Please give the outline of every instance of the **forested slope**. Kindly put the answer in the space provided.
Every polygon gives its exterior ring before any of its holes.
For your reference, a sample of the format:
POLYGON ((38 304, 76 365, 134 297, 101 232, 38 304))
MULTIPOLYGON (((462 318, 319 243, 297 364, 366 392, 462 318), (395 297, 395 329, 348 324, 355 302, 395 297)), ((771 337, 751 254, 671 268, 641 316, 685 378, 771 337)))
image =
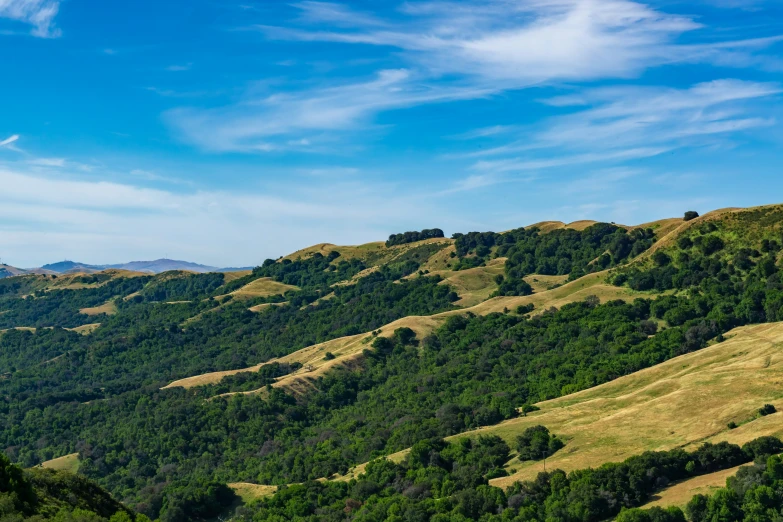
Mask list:
POLYGON ((346 473, 356 465, 412 447, 422 447, 420 458, 394 467, 381 463, 366 468, 371 477, 354 483, 307 485, 278 494, 267 504, 246 507, 238 516, 263 520, 432 520, 476 520, 503 511, 504 521, 556 516, 563 520, 593 520, 639 504, 657 485, 631 502, 577 512, 555 510, 556 498, 533 499, 529 484, 505 491, 490 485, 508 474, 517 450, 513 437, 463 443, 439 443, 442 438, 516 419, 538 403, 599 385, 703 348, 739 325, 783 320, 783 284, 780 280, 783 213, 778 206, 706 216, 674 227, 672 220, 635 228, 599 223, 570 228, 524 228, 501 234, 476 232, 420 241, 414 232, 362 247, 320 246, 259 266, 250 273, 227 280, 223 274, 174 274, 100 280, 83 288, 61 289, 41 275, 0 280, 0 320, 3 328, 37 326, 36 332, 13 330, 0 334, 0 446, 12 460, 28 467, 58 456, 79 453, 79 470, 139 512, 168 521, 203 519, 216 515, 236 502, 226 483, 291 484, 346 473), (503 262, 503 269, 478 290, 490 298, 470 309, 459 307, 470 271, 503 262), (253 369, 203 380, 188 389, 168 384, 204 373, 253 369), (237 291, 265 278, 278 284, 281 293, 237 291), (112 302, 117 314, 88 318, 78 310, 112 302), (96 322, 102 325, 87 336, 62 329, 96 322))

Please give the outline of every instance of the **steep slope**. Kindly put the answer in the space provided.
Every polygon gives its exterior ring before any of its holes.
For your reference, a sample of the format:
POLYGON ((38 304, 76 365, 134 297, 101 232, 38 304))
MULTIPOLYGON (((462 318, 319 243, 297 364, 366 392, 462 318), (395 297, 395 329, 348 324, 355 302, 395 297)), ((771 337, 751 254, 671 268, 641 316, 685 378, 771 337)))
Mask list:
MULTIPOLYGON (((71 278, 72 292, 52 291, 65 278, 18 278, 0 318, 23 310, 9 326, 37 326, 36 332, 9 331, 0 337, 3 366, 0 396, 10 397, 0 431, 0 443, 27 466, 79 451, 80 469, 152 517, 185 491, 196 496, 213 488, 209 480, 240 485, 249 497, 253 482, 281 485, 342 473, 361 462, 439 437, 496 433, 511 443, 530 422, 544 422, 568 444, 549 461, 560 467, 620 459, 644 449, 686 445, 705 437, 748 436, 764 430, 777 414, 742 424, 761 404, 778 400, 753 391, 737 408, 739 428, 728 432, 723 416, 695 427, 657 409, 654 399, 674 401, 668 387, 679 386, 691 398, 716 375, 727 375, 727 368, 699 370, 694 362, 695 385, 674 371, 610 394, 561 404, 564 395, 615 379, 684 353, 700 354, 708 340, 738 324, 778 320, 779 265, 771 242, 783 217, 767 210, 730 226, 719 221, 710 229, 711 215, 689 222, 668 219, 637 228, 577 223, 541 234, 517 229, 506 234, 478 233, 463 240, 438 239, 387 247, 382 242, 350 248, 326 245, 234 275, 169 272, 114 290, 96 274, 71 278), (645 289, 616 279, 627 272, 654 273, 669 270, 645 289), (697 245, 684 249, 679 239, 720 236, 724 248, 708 252, 697 245), (77 313, 112 303, 117 314, 93 319, 77 313), (518 407, 546 399, 540 412, 512 420, 518 407), (640 430, 635 445, 606 426, 614 418, 623 432, 640 430), (76 329, 101 322, 90 337, 47 327, 55 325, 76 329), (69 301, 55 313, 40 313, 59 300, 69 301), (68 313, 84 316, 71 325, 68 313), (646 412, 664 421, 645 420, 646 412)), ((505 459, 501 464, 516 476, 507 478, 495 465, 482 471, 497 485, 536 474, 536 465, 505 459)))
MULTIPOLYGON (((0 454, 0 518, 11 521, 32 519, 39 520, 88 520, 96 522, 106 521, 117 513, 126 514, 119 520, 130 520, 136 515, 111 497, 109 493, 90 481, 74 474, 53 469, 39 469, 23 470, 9 462, 5 455, 0 454)), ((149 521, 146 517, 135 516, 137 522, 149 521)))
MULTIPOLYGON (((528 296, 496 297, 464 309, 440 313, 429 316, 410 316, 397 320, 378 329, 378 337, 391 337, 397 328, 410 328, 422 339, 441 326, 450 316, 467 314, 484 315, 515 309, 520 306, 534 305, 534 315, 542 313, 548 309, 583 300, 588 296, 597 296, 601 301, 616 300, 630 301, 640 297, 656 297, 655 293, 639 292, 606 284, 607 272, 592 274, 558 287, 528 296)), ((301 362, 303 368, 278 379, 274 386, 298 388, 302 385, 307 387, 327 370, 347 364, 368 348, 374 337, 368 332, 347 337, 343 337, 298 350, 284 357, 241 369, 216 372, 180 379, 169 384, 164 388, 179 387, 188 388, 216 383, 225 377, 246 372, 257 372, 264 364, 301 362), (323 359, 327 351, 336 357, 329 360, 323 359)))
MULTIPOLYGON (((783 408, 783 396, 778 385, 783 378, 783 322, 738 328, 728 334, 729 340, 695 352, 675 358, 656 366, 585 391, 537 404, 542 410, 503 423, 464 434, 470 436, 491 434, 500 436, 510 443, 527 427, 542 424, 565 439, 567 446, 546 461, 547 468, 570 470, 597 466, 605 462, 615 462, 648 450, 660 451, 679 447, 692 448, 703 442, 727 441, 741 444, 762 435, 783 435, 783 414, 778 413, 761 418, 754 418, 757 410, 766 402, 783 408), (729 422, 741 424, 737 429, 726 428, 729 422)), ((509 476, 492 480, 493 485, 506 486, 517 480, 533 479, 545 467, 543 462, 534 463, 512 460, 506 467, 517 471, 509 476)))

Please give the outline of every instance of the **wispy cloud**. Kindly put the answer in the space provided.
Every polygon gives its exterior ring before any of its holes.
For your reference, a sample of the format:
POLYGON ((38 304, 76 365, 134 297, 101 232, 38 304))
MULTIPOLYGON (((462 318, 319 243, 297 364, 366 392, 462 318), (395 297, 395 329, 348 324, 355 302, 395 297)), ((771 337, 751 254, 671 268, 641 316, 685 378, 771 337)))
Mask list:
MULTIPOLYGON (((757 53, 776 39, 764 39, 699 43, 680 44, 681 35, 698 32, 703 26, 687 16, 669 14, 632 0, 473 0, 461 2, 430 1, 399 4, 395 15, 357 11, 341 3, 306 1, 293 4, 298 13, 286 26, 250 26, 270 38, 314 42, 332 42, 388 48, 403 65, 397 69, 379 70, 374 78, 349 78, 304 90, 279 86, 284 93, 260 96, 249 91, 241 101, 221 108, 180 107, 167 113, 165 119, 183 141, 213 152, 338 151, 334 144, 345 133, 369 128, 378 113, 432 103, 473 99, 539 85, 635 77, 651 67, 675 63, 715 63, 738 66, 759 65, 757 53), (329 146, 318 149, 326 135, 329 146)), ((486 128, 484 136, 505 131, 502 127, 486 128)), ((483 137, 479 132, 463 138, 483 137)))
POLYGON ((170 72, 180 72, 189 71, 192 67, 192 63, 189 63, 185 64, 171 65, 167 67, 166 66, 166 70, 170 72))
POLYGON ((13 20, 29 25, 33 26, 31 34, 37 37, 46 38, 54 38, 60 36, 61 31, 54 26, 54 20, 59 10, 59 0, 0 0, 0 18, 5 18, 13 20))
POLYGON ((574 107, 576 111, 568 115, 551 118, 535 128, 516 136, 516 140, 505 144, 464 154, 468 157, 497 157, 503 159, 481 160, 474 164, 475 169, 501 171, 546 169, 574 164, 616 161, 652 157, 678 148, 720 144, 744 132, 773 125, 775 120, 765 115, 764 108, 754 101, 775 96, 783 92, 779 84, 753 82, 727 79, 698 84, 686 89, 632 86, 601 88, 584 91, 578 95, 553 98, 544 102, 560 107, 574 107))
POLYGON ((64 167, 66 164, 66 160, 63 158, 35 158, 27 161, 28 164, 36 166, 49 167, 64 167))
POLYGON ((207 150, 218 151, 266 152, 281 150, 307 150, 322 140, 321 132, 340 133, 371 125, 371 117, 379 111, 409 107, 417 104, 474 98, 491 93, 492 89, 421 85, 412 81, 411 70, 381 70, 376 77, 368 80, 299 92, 272 95, 262 98, 252 98, 232 106, 214 109, 182 108, 169 111, 165 118, 184 140, 207 150))
POLYGON ((13 135, 1 141, 0 142, 0 147, 18 151, 19 149, 15 147, 14 143, 18 141, 20 137, 19 135, 13 135))
POLYGON ((318 24, 318 28, 257 26, 271 38, 311 41, 321 41, 396 47, 406 52, 410 63, 435 75, 457 74, 469 76, 476 80, 501 82, 503 89, 518 88, 544 82, 634 77, 648 68, 664 64, 727 61, 729 56, 739 66, 742 56, 748 57, 749 47, 761 41, 725 41, 717 43, 687 44, 677 43, 681 35, 704 27, 689 17, 668 14, 641 3, 628 0, 526 0, 514 2, 503 0, 475 0, 462 2, 424 2, 403 4, 400 9, 404 18, 382 23, 351 12, 343 5, 307 2, 296 5, 305 13, 304 19, 318 24), (340 25, 335 24, 334 12, 340 13, 340 25))
MULTIPOLYGON (((344 245, 374 240, 395 231, 389 228, 403 216, 415 216, 424 222, 441 222, 449 212, 432 202, 424 205, 417 194, 399 193, 392 187, 364 183, 357 178, 342 182, 331 177, 321 180, 313 176, 297 190, 249 189, 241 191, 219 190, 166 190, 123 183, 84 180, 67 171, 51 176, 22 171, 18 167, 0 167, 0 225, 0 244, 28 258, 19 263, 33 264, 64 257, 88 258, 97 262, 172 254, 218 265, 259 263, 266 257, 275 257, 324 240, 344 245), (247 223, 254 223, 253 231, 248 232, 247 223), (323 198, 327 186, 330 198, 323 198)), ((138 179, 165 178, 153 172, 136 171, 131 174, 138 179)))

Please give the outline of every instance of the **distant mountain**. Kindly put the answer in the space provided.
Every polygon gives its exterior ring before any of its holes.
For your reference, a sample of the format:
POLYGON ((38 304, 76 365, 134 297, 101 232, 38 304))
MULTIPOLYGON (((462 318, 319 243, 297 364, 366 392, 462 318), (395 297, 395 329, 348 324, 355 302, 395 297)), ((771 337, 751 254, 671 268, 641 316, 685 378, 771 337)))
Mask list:
POLYGON ((60 273, 85 272, 89 273, 102 270, 106 267, 95 265, 93 265, 65 260, 60 262, 44 265, 40 269, 60 273))
POLYGON ((4 264, 0 264, 0 280, 7 277, 11 277, 28 273, 27 271, 4 264))
POLYGON ((44 265, 38 268, 26 269, 20 269, 8 265, 0 264, 0 279, 15 276, 27 274, 59 274, 94 273, 109 269, 116 269, 156 274, 168 271, 188 271, 200 273, 213 272, 234 272, 251 270, 255 267, 236 267, 220 268, 181 260, 163 259, 148 261, 133 261, 125 263, 105 265, 96 265, 66 260, 44 265))
POLYGON ((229 267, 225 268, 220 268, 215 271, 221 273, 232 272, 251 271, 256 267, 229 267))
POLYGON ((208 266, 185 261, 166 259, 160 259, 152 261, 134 261, 122 264, 106 265, 104 268, 118 269, 142 272, 158 273, 175 270, 183 270, 201 273, 220 271, 217 267, 208 266))

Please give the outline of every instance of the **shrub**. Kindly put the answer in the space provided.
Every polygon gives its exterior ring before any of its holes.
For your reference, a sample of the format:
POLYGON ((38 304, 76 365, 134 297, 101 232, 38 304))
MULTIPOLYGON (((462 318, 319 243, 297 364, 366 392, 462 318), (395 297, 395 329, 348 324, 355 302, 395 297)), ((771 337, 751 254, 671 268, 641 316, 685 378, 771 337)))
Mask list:
POLYGON ((519 453, 519 459, 523 461, 528 460, 539 460, 547 457, 553 454, 564 446, 563 442, 555 436, 550 434, 549 430, 545 426, 538 425, 526 429, 521 435, 517 437, 517 449, 519 453))
POLYGON ((683 220, 685 221, 689 221, 699 217, 699 213, 695 211, 685 211, 683 220))

